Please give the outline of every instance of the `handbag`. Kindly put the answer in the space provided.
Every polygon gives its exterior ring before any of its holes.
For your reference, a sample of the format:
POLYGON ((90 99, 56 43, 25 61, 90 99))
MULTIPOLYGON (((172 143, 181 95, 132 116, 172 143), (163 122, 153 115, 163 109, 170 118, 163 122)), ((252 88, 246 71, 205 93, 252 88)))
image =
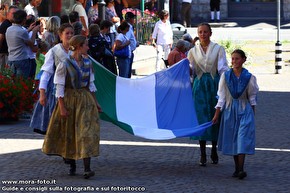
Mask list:
POLYGON ((105 56, 112 57, 113 57, 113 54, 109 49, 105 48, 104 52, 105 56))
POLYGON ((116 50, 114 50, 114 56, 122 58, 126 58, 129 57, 129 46, 125 46, 124 48, 116 50))

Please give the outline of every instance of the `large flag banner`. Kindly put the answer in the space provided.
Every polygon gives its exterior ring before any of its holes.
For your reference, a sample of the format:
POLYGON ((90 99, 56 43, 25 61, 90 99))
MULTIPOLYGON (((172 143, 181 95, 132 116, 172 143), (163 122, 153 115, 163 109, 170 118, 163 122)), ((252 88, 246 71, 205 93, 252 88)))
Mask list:
POLYGON ((197 119, 193 101, 189 71, 189 61, 185 59, 167 69, 142 78, 132 79, 125 78, 114 75, 100 64, 91 58, 93 62, 95 79, 95 84, 97 88, 96 97, 103 111, 100 115, 101 119, 111 122, 133 135, 148 139, 159 140, 171 139, 181 137, 198 136, 202 135, 207 128, 213 124, 209 122, 199 125, 197 119))

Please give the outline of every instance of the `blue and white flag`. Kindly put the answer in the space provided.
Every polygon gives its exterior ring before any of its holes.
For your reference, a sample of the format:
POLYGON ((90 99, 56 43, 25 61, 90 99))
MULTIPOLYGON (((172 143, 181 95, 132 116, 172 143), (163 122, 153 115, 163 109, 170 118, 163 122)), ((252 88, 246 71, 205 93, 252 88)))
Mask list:
POLYGON ((100 64, 92 59, 94 68, 95 80, 95 84, 97 88, 96 97, 103 111, 100 115, 102 119, 112 122, 133 135, 148 139, 159 140, 171 139, 181 137, 199 136, 203 134, 207 127, 211 126, 212 122, 209 122, 199 125, 197 120, 192 93, 189 71, 189 61, 185 59, 167 69, 142 78, 134 79, 123 78, 115 75, 106 69, 100 64))

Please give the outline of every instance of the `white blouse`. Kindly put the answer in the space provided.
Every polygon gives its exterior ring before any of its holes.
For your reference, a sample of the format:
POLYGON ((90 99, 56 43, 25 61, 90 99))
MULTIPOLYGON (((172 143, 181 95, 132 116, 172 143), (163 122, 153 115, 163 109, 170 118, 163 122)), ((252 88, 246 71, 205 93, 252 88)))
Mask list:
POLYGON ((220 75, 229 69, 225 50, 222 46, 217 45, 216 43, 210 42, 206 54, 203 50, 200 44, 198 44, 194 47, 188 52, 188 59, 189 59, 193 74, 196 73, 195 70, 195 66, 199 64, 199 67, 202 71, 204 73, 211 73, 213 69, 212 68, 215 62, 217 62, 217 67, 216 67, 219 74, 220 75))
MULTIPOLYGON (((55 62, 57 63, 63 61, 70 55, 62 48, 61 44, 57 44, 57 45, 50 49, 45 55, 45 59, 44 63, 41 68, 41 72, 42 70, 43 72, 41 76, 39 85, 39 89, 42 89, 47 90, 48 83, 52 75, 54 74, 55 70, 55 62), (59 50, 57 51, 61 53, 54 53, 54 50, 59 50), (56 56, 59 59, 55 59, 56 56)), ((59 64, 56 64, 56 65, 57 66, 59 64)))
POLYGON ((157 42, 155 42, 159 45, 165 45, 172 44, 173 42, 173 33, 170 22, 167 19, 166 23, 165 23, 160 20, 155 24, 155 26, 152 34, 152 38, 155 39, 157 39, 157 42))

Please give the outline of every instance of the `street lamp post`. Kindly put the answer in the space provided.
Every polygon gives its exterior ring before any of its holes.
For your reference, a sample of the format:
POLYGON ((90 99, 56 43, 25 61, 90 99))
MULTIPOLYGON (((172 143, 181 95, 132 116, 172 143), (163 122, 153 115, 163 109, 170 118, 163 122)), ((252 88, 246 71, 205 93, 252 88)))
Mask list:
POLYGON ((277 0, 277 41, 275 45, 275 73, 278 74, 281 72, 282 66, 282 44, 280 42, 280 0, 277 0))
POLYGON ((99 0, 98 3, 98 15, 101 21, 105 20, 105 8, 106 2, 105 4, 104 0, 99 0))

